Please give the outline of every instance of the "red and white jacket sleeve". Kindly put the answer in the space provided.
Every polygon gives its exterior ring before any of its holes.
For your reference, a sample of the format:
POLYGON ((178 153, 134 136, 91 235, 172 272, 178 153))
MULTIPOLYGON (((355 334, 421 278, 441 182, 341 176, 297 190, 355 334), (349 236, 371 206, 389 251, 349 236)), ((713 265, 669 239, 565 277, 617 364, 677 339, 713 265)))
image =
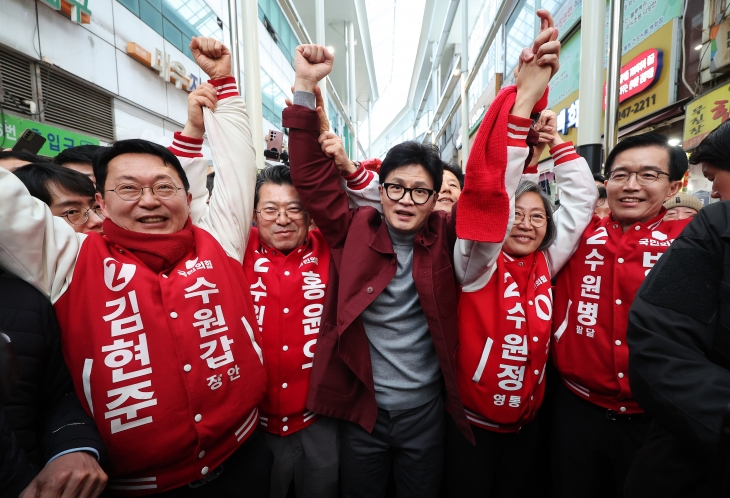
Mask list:
POLYGON ((54 216, 46 204, 31 196, 24 184, 12 172, 0 167, 0 267, 33 285, 37 288, 54 303, 66 290, 71 280, 80 248, 86 238, 85 234, 78 233, 61 217, 54 216))
POLYGON ((509 217, 503 241, 499 243, 487 243, 458 239, 454 248, 454 264, 457 281, 462 287, 463 292, 473 292, 483 288, 490 280, 496 268, 496 262, 505 240, 509 236, 514 219, 515 194, 520 181, 529 151, 526 141, 528 132, 532 122, 527 118, 510 115, 508 119, 509 132, 507 146, 507 163, 505 177, 505 189, 510 201, 509 217))
POLYGON ((550 153, 554 162, 554 172, 556 179, 556 185, 560 190, 560 206, 553 215, 557 233, 556 238, 546 252, 552 277, 558 273, 574 253, 581 239, 583 233, 592 219, 598 197, 598 191, 590 169, 585 159, 577 154, 571 142, 566 142, 551 148, 550 153))
POLYGON ((253 202, 257 170, 255 154, 246 107, 236 88, 235 78, 231 77, 208 81, 217 89, 218 101, 215 112, 203 108, 206 133, 209 141, 216 174, 215 186, 209 205, 204 205, 207 198, 206 179, 207 163, 199 152, 203 142, 176 133, 171 150, 177 155, 188 174, 194 201, 191 207, 191 216, 195 224, 212 234, 230 257, 242 262, 250 230, 253 211, 253 202))
POLYGON ((382 213, 382 206, 379 193, 379 176, 375 173, 366 169, 361 163, 355 172, 348 175, 342 174, 342 186, 348 196, 350 208, 354 208, 368 206, 372 207, 382 213))

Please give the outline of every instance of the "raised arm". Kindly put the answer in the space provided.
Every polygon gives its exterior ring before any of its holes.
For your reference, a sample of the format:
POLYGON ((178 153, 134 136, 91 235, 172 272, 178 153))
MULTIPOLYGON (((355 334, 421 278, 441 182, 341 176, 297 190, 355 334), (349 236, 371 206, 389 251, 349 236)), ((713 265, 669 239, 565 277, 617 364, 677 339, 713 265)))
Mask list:
MULTIPOLYGON (((537 159, 546 145, 550 145, 550 151, 553 161, 557 187, 560 191, 561 208, 553 214, 557 232, 556 238, 546 252, 550 266, 551 275, 556 275, 574 253, 584 231, 592 219, 598 195, 597 189, 587 162, 577 154, 571 142, 564 142, 557 131, 557 116, 552 110, 544 110, 533 127, 539 135, 539 143, 534 152, 535 170, 537 165, 537 159)), ((532 181, 538 182, 537 174, 532 181)))
POLYGON ((203 83, 188 95, 188 119, 182 132, 175 132, 173 142, 169 148, 178 158, 188 178, 192 197, 190 208, 190 214, 192 222, 197 225, 208 210, 208 201, 209 194, 206 188, 208 161, 201 153, 205 128, 202 108, 206 107, 212 111, 216 109, 218 98, 216 89, 211 83, 203 83))
MULTIPOLYGON (((504 179, 505 192, 509 203, 509 217, 504 229, 504 234, 501 241, 496 243, 479 242, 458 238, 454 250, 454 264, 457 281, 465 292, 472 292, 483 288, 489 281, 496 267, 496 262, 505 240, 509 236, 514 219, 515 193, 519 184, 529 151, 526 140, 531 120, 517 116, 508 115, 507 162, 504 179)), ((457 216, 463 216, 457 202, 457 216)), ((470 171, 467 166, 467 181, 470 180, 470 171)))
POLYGON ((35 286, 54 303, 65 290, 70 282, 75 266, 78 253, 86 235, 77 233, 61 217, 54 217, 47 205, 41 201, 31 196, 23 183, 13 174, 4 168, 0 168, 0 267, 35 286))
POLYGON ((554 162, 554 171, 557 186, 560 190, 560 208, 553 214, 557 232, 556 238, 547 250, 548 259, 552 277, 560 271, 576 250, 583 233, 592 219, 598 196, 597 188, 586 160, 577 154, 571 142, 554 144, 549 150, 554 162))
POLYGON ((539 11, 538 15, 546 21, 532 48, 523 50, 516 78, 516 86, 504 89, 495 99, 481 124, 467 165, 465 187, 458 204, 456 225, 459 239, 455 245, 454 256, 457 279, 465 292, 478 290, 486 285, 493 274, 501 248, 511 231, 514 215, 515 194, 529 152, 526 142, 531 123, 530 115, 545 108, 547 97, 547 83, 558 68, 558 58, 560 47, 551 17, 546 11, 539 11))
POLYGON ((325 47, 313 45, 302 45, 296 48, 295 57, 296 76, 294 88, 294 105, 283 110, 283 126, 289 128, 290 160, 292 179, 306 208, 325 237, 331 249, 337 249, 343 247, 351 217, 347 196, 340 187, 341 176, 334 163, 333 159, 326 156, 319 143, 320 127, 319 116, 315 109, 315 100, 314 89, 318 81, 325 77, 332 69, 333 57, 325 47))
POLYGON ((191 49, 198 64, 210 77, 209 83, 215 88, 218 102, 214 113, 205 105, 199 105, 203 113, 204 129, 207 133, 216 170, 216 185, 207 210, 198 220, 197 225, 211 233, 219 242, 230 257, 242 262, 251 226, 256 175, 257 174, 255 154, 245 103, 238 93, 235 78, 231 76, 230 53, 226 47, 214 39, 199 37, 192 40, 191 49))

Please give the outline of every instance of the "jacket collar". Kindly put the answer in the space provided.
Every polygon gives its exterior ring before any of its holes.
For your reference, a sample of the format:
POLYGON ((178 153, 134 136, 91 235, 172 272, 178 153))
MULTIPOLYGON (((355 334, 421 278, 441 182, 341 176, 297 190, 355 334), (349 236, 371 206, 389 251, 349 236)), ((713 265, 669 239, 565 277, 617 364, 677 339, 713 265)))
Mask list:
MULTIPOLYGON (((631 226, 639 226, 642 228, 646 228, 651 230, 655 230, 661 224, 666 213, 666 208, 662 206, 660 210, 658 215, 644 222, 635 223, 631 226)), ((621 225, 614 217, 613 212, 611 214, 602 220, 606 225, 615 223, 621 225)))

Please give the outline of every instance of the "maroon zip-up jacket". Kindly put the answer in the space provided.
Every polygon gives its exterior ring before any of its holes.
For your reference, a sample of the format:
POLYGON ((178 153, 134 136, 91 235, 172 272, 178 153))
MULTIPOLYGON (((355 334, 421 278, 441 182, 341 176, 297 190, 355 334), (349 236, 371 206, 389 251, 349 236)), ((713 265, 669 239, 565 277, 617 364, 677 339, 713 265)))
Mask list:
MULTIPOLYGON (((396 258, 387 228, 378 211, 370 207, 349 210, 347 195, 341 190, 338 172, 333 161, 324 155, 318 142, 319 120, 317 112, 295 104, 283 111, 283 126, 290 129, 289 139, 291 174, 302 201, 330 246, 331 254, 328 289, 310 382, 307 408, 316 413, 357 423, 370 432, 375 425, 377 410, 368 340, 360 315, 388 285, 396 273, 396 258)), ((455 242, 456 210, 454 205, 454 214, 448 217, 441 211, 431 213, 424 226, 414 237, 413 278, 440 363, 446 392, 446 407, 464 436, 474 444, 474 438, 458 393, 455 370, 455 358, 457 346, 457 289, 452 261, 455 242)))

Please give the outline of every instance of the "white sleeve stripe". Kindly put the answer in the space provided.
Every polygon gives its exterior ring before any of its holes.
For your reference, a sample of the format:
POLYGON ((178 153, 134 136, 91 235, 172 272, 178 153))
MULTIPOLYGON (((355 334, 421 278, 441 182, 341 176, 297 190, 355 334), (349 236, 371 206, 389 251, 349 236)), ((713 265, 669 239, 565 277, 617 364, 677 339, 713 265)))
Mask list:
POLYGON ((509 132, 507 134, 509 138, 520 140, 526 140, 527 136, 527 134, 522 135, 521 133, 520 135, 509 132))
POLYGON ((183 142, 177 140, 173 140, 172 147, 191 152, 197 152, 202 150, 202 144, 198 145, 199 144, 194 144, 183 142))
POLYGON ((528 127, 521 127, 514 124, 508 122, 508 128, 509 128, 515 131, 525 132, 525 133, 529 131, 530 128, 528 127))
POLYGON ((556 161, 565 157, 576 153, 573 149, 571 149, 562 152, 558 152, 553 155, 553 160, 556 161))
POLYGON ((368 171, 363 168, 361 172, 357 174, 355 178, 348 180, 348 184, 357 185, 358 185, 364 182, 364 181, 368 176, 368 171))

